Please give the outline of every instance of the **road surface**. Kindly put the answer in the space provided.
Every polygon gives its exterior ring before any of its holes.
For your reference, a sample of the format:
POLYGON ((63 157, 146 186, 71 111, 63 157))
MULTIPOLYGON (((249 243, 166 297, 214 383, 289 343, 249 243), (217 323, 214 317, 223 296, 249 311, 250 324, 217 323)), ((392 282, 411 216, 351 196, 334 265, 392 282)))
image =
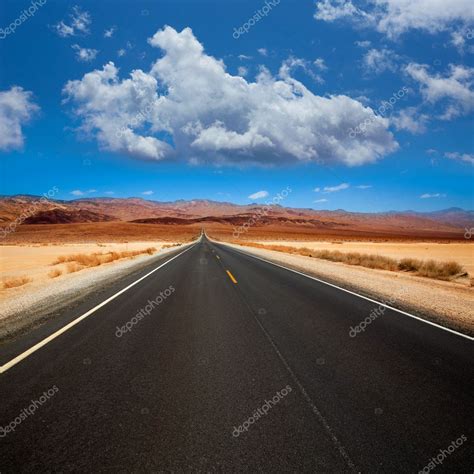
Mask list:
POLYGON ((81 306, 70 309, 25 337, 1 347, 0 469, 1 473, 34 472, 399 472, 450 472, 473 473, 473 341, 387 309, 353 338, 348 333, 378 307, 375 303, 266 262, 204 238, 99 308, 45 344, 44 339, 157 267, 156 263, 99 296, 85 297, 81 306), (28 354, 27 350, 43 340, 43 346, 28 354), (26 356, 15 364, 7 364, 21 354, 26 356))

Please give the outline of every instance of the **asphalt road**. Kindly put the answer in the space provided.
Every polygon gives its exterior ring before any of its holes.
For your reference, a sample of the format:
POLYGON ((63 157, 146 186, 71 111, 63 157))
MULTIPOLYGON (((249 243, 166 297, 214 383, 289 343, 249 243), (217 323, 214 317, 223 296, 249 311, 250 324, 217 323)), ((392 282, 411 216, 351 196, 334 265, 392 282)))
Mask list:
MULTIPOLYGON (((472 473, 474 468, 473 341, 387 309, 353 338, 348 333, 378 307, 374 303, 204 239, 106 304, 75 325, 0 374, 0 473, 37 472, 403 472, 472 473)), ((85 299, 82 306, 67 310, 61 316, 15 342, 0 347, 0 361, 2 365, 100 302, 85 299)), ((134 275, 122 288, 141 276, 134 275)), ((142 277, 156 266, 142 270, 142 277)))

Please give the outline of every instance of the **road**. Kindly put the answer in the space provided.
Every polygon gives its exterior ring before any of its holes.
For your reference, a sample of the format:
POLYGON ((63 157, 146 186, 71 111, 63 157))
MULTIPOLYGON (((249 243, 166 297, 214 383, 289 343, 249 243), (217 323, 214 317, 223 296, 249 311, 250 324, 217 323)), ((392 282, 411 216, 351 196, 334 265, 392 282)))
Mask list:
MULTIPOLYGON (((203 236, 201 240, 58 336, 0 374, 0 472, 367 472, 420 472, 443 448, 442 463, 432 464, 437 472, 473 472, 473 341, 388 309, 353 338, 348 333, 378 306, 365 299, 247 255, 203 236)), ((59 317, 15 342, 0 347, 0 363, 5 369, 7 362, 137 279, 136 274, 94 300, 85 297, 82 306, 66 310, 59 317)), ((154 262, 141 276, 158 267, 154 262)))

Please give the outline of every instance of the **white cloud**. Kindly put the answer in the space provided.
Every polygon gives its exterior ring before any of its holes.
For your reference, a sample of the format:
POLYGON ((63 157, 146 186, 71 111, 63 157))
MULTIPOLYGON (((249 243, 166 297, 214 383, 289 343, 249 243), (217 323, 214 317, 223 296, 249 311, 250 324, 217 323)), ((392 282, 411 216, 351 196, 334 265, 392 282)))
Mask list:
POLYGON ((248 69, 246 67, 240 66, 238 69, 238 75, 244 77, 248 74, 248 69))
POLYGON ((238 59, 241 60, 248 60, 252 59, 252 57, 247 55, 241 54, 239 56, 238 54, 238 59))
POLYGON ((146 191, 145 191, 140 194, 144 195, 148 195, 147 196, 154 194, 154 192, 150 190, 146 191))
POLYGON ((450 64, 448 74, 444 77, 439 74, 429 75, 428 66, 415 63, 409 63, 405 70, 413 79, 419 83, 422 96, 429 103, 434 104, 440 101, 446 101, 446 108, 443 114, 440 118, 448 120, 470 112, 474 109, 474 90, 472 90, 472 80, 474 76, 474 68, 450 64))
POLYGON ((365 40, 363 41, 355 41, 355 43, 354 44, 359 47, 366 48, 370 47, 371 45, 371 41, 365 40))
POLYGON ((85 48, 81 48, 79 45, 75 44, 71 46, 76 52, 76 59, 81 62, 89 62, 95 59, 99 51, 95 49, 85 48))
POLYGON ((445 0, 370 0, 364 3, 365 9, 356 7, 351 0, 323 0, 316 3, 315 19, 330 22, 345 19, 362 26, 372 27, 391 38, 395 38, 400 35, 413 29, 425 31, 429 33, 435 33, 452 28, 455 23, 465 24, 474 20, 474 8, 472 8, 472 0, 450 0, 448 5, 445 0))
POLYGON ((254 193, 248 196, 249 199, 261 199, 266 197, 270 194, 266 191, 262 190, 254 193))
POLYGON ((268 50, 265 48, 260 48, 257 50, 260 55, 264 56, 268 56, 268 50))
POLYGON ((97 190, 95 189, 90 189, 85 191, 79 190, 74 190, 69 193, 73 195, 76 196, 82 196, 88 194, 92 194, 97 193, 97 190))
POLYGON ((55 29, 59 36, 63 37, 74 36, 81 34, 89 34, 89 27, 92 21, 90 13, 86 11, 82 11, 79 6, 74 6, 70 15, 70 20, 69 25, 62 20, 54 26, 54 30, 55 29))
POLYGON ((323 58, 317 58, 314 62, 315 67, 321 71, 324 71, 328 69, 323 58))
POLYGON ((8 90, 0 91, 0 151, 7 151, 21 149, 24 143, 24 138, 22 126, 30 121, 34 114, 39 111, 39 107, 32 101, 32 92, 26 91, 20 87, 14 86, 8 90))
POLYGON ((447 152, 443 154, 446 158, 460 161, 472 164, 474 165, 474 154, 461 153, 457 152, 447 152))
POLYGON ((391 50, 383 48, 379 50, 375 49, 370 49, 363 57, 362 62, 364 69, 367 73, 373 73, 378 74, 382 73, 386 71, 396 72, 398 68, 396 63, 398 56, 391 50))
POLYGON ((311 70, 311 66, 310 62, 304 59, 291 56, 281 63, 282 64, 279 70, 279 76, 284 79, 291 79, 291 73, 296 69, 300 68, 314 80, 319 83, 324 83, 324 79, 320 75, 316 74, 311 70))
POLYGON ((138 157, 157 159, 183 157, 195 164, 206 162, 224 165, 260 164, 267 165, 285 162, 338 162, 351 166, 374 162, 399 147, 388 128, 389 121, 375 114, 372 109, 345 95, 316 96, 288 72, 282 65, 279 76, 275 77, 264 67, 253 82, 227 72, 224 62, 208 55, 188 27, 180 33, 168 26, 157 32, 149 41, 152 46, 161 48, 163 53, 148 72, 134 70, 127 79, 120 79, 118 69, 111 61, 101 69, 87 73, 80 80, 68 81, 63 90, 67 100, 77 105, 75 111, 81 122, 80 130, 97 139, 101 148, 138 157), (354 138, 349 137, 349 130, 368 119, 371 124, 370 130, 354 138))
POLYGON ((372 185, 359 185, 357 186, 356 187, 356 188, 361 189, 367 189, 372 188, 372 185))
POLYGON ((117 55, 120 57, 124 56, 126 54, 126 50, 122 48, 117 51, 117 55))
POLYGON ((320 187, 316 187, 315 189, 314 187, 314 192, 320 192, 321 190, 321 188, 320 187))
POLYGON ((116 31, 116 27, 114 26, 109 29, 104 30, 104 32, 103 36, 106 38, 111 38, 115 32, 116 31))
POLYGON ((347 189, 351 186, 347 183, 341 183, 341 184, 334 186, 328 187, 324 187, 323 192, 328 193, 336 192, 347 189))
POLYGON ((323 199, 318 199, 312 202, 316 203, 319 203, 328 202, 328 199, 322 198, 323 199))
POLYGON ((426 132, 426 125, 428 121, 428 115, 418 113, 417 108, 413 107, 408 107, 401 110, 397 113, 390 117, 390 122, 394 125, 397 130, 404 130, 409 132, 413 134, 420 134, 426 132))
POLYGON ((425 193, 420 196, 421 200, 422 199, 439 198, 446 197, 446 194, 436 193, 431 194, 429 193, 425 193))

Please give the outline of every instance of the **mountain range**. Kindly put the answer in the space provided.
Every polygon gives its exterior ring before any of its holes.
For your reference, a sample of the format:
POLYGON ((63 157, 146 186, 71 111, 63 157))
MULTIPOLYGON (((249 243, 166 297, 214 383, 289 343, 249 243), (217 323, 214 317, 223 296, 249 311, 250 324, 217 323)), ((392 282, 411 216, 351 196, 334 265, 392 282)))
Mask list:
POLYGON ((263 226, 276 225, 288 227, 334 231, 341 230, 356 230, 366 232, 436 232, 457 234, 474 225, 474 211, 454 208, 431 212, 399 211, 392 211, 376 213, 360 213, 338 210, 332 211, 284 207, 276 204, 269 209, 260 204, 255 203, 244 205, 200 199, 163 202, 148 200, 140 198, 87 198, 71 200, 57 200, 41 201, 39 196, 26 195, 0 196, 0 223, 9 223, 23 215, 21 219, 22 224, 60 224, 117 221, 152 224, 184 225, 188 224, 211 223, 234 226, 241 226, 253 218, 257 221, 251 225, 263 226))

